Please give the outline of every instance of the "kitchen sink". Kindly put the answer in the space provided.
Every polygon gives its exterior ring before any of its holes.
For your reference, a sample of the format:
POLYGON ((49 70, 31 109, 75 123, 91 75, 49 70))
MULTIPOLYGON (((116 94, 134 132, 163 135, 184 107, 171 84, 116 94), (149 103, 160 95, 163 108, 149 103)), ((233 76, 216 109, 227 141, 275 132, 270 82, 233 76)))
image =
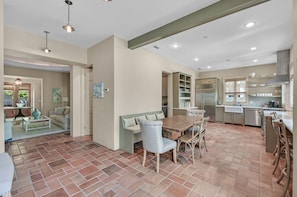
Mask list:
POLYGON ((243 107, 241 106, 224 106, 225 113, 226 112, 241 113, 243 113, 243 107))

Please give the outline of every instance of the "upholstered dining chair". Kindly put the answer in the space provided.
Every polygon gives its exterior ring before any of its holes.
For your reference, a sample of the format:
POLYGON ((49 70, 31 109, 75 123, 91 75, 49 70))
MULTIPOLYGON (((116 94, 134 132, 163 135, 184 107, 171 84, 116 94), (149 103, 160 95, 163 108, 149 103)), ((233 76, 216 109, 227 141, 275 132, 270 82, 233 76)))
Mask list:
POLYGON ((145 164, 147 151, 150 152, 155 153, 157 158, 157 165, 156 170, 158 174, 159 172, 160 158, 160 154, 164 153, 168 151, 173 150, 173 159, 175 163, 177 163, 176 154, 176 148, 177 144, 176 141, 175 141, 165 138, 162 137, 162 126, 163 122, 161 121, 140 120, 140 128, 142 137, 142 141, 144 152, 143 157, 143 161, 142 165, 144 166, 145 164))
POLYGON ((202 119, 204 116, 205 110, 191 109, 187 109, 187 116, 201 117, 202 119))
MULTIPOLYGON (((196 145, 199 144, 200 147, 203 139, 202 134, 204 128, 203 126, 204 122, 205 121, 201 120, 193 123, 193 128, 192 126, 191 132, 188 133, 179 137, 178 140, 177 151, 179 151, 180 145, 183 143, 185 143, 185 147, 188 146, 190 147, 192 154, 192 160, 194 165, 195 163, 194 153, 196 145)), ((199 148, 199 151, 201 157, 201 148, 199 148)))

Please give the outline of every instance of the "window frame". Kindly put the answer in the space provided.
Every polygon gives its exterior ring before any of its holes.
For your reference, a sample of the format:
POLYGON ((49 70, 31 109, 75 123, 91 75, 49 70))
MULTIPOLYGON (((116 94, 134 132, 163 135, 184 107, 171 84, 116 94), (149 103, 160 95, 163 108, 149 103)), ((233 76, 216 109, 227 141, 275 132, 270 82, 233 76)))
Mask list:
MULTIPOLYGON (((12 107, 16 106, 16 104, 19 100, 19 91, 26 90, 29 92, 28 101, 27 105, 30 106, 31 106, 31 84, 29 83, 24 83, 21 85, 16 85, 15 83, 9 82, 4 82, 4 92, 5 90, 9 90, 13 91, 13 98, 12 107)), ((4 97, 4 93, 3 91, 3 95, 4 97)), ((4 101, 3 104, 4 106, 4 101)))
POLYGON ((224 78, 223 81, 223 103, 226 104, 231 105, 240 104, 244 104, 248 103, 248 92, 247 77, 233 77, 231 78, 224 78), (240 81, 244 81, 245 83, 245 88, 244 86, 245 91, 237 91, 238 87, 237 82, 239 82, 240 81), (226 91, 226 83, 228 82, 234 82, 234 84, 233 91, 226 91), (233 96, 233 102, 229 102, 226 100, 226 96, 229 95, 233 96), (238 101, 237 97, 239 97, 239 95, 245 95, 245 101, 238 101))

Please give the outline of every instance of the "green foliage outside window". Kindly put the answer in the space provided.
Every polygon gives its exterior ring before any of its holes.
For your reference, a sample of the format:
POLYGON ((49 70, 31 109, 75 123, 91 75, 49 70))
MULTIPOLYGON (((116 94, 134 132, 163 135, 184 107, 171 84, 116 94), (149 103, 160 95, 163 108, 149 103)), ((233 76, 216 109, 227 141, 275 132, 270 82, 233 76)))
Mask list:
POLYGON ((29 91, 27 90, 19 90, 18 95, 19 98, 28 98, 29 96, 29 91))

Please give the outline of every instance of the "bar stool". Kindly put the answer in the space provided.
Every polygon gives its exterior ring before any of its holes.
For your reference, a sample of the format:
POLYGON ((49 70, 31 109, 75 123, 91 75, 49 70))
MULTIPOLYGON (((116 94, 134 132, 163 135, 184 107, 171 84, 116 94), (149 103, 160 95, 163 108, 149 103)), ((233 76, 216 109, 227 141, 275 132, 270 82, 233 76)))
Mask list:
POLYGON ((284 124, 282 120, 276 120, 273 122, 275 130, 278 132, 278 137, 280 141, 280 144, 283 144, 284 146, 280 148, 284 151, 285 159, 285 163, 282 169, 281 168, 281 173, 279 177, 276 182, 279 183, 285 176, 286 178, 286 179, 284 183, 283 191, 282 192, 281 197, 285 197, 287 192, 288 192, 288 188, 291 180, 292 180, 291 174, 293 157, 293 146, 291 142, 290 141, 291 138, 287 136, 287 131, 284 124))
MULTIPOLYGON (((280 142, 279 134, 278 132, 278 128, 274 128, 274 131, 276 136, 276 144, 274 152, 273 150, 273 155, 275 155, 275 156, 274 160, 272 164, 274 165, 274 168, 272 174, 275 174, 276 170, 278 167, 281 155, 283 155, 284 151, 284 144, 280 142)), ((271 112, 273 113, 270 113, 272 117, 273 122, 274 121, 278 119, 277 114, 276 112, 271 112)), ((274 123, 273 126, 274 127, 274 123)))

